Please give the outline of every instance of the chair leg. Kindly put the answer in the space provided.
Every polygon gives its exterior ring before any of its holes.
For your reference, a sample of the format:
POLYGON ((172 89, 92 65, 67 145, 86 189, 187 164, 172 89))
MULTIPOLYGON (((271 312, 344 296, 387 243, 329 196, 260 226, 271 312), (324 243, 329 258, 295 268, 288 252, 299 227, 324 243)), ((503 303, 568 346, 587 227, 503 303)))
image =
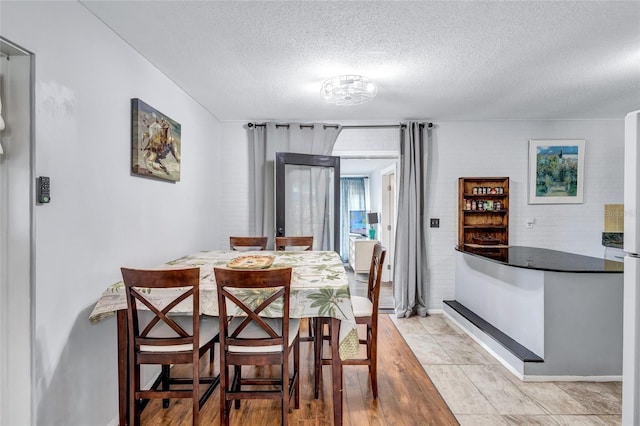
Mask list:
POLYGON ((322 362, 323 330, 324 321, 320 318, 316 318, 314 322, 314 353, 314 399, 318 399, 319 397, 320 382, 322 373, 322 362))
MULTIPOLYGON (((166 391, 170 389, 170 366, 168 365, 162 365, 162 373, 161 371, 162 379, 162 388, 165 392, 166 391)), ((163 409, 168 409, 170 404, 170 399, 168 398, 164 398, 162 402, 163 409)))
POLYGON ((289 356, 286 356, 283 360, 281 367, 281 380, 282 386, 281 390, 282 396, 282 408, 281 412, 282 420, 282 426, 288 426, 289 398, 290 394, 289 389, 290 384, 289 375, 289 356))
MULTIPOLYGON (((233 383, 235 384, 234 389, 234 391, 239 392, 241 389, 241 376, 242 378, 241 371, 241 367, 240 365, 236 365, 235 367, 234 365, 234 379, 233 383)), ((241 404, 241 400, 239 399, 235 399, 234 402, 235 405, 235 409, 239 409, 241 404)))
POLYGON ((308 318, 308 336, 311 341, 313 341, 314 333, 314 324, 315 322, 313 318, 308 318))
POLYGON ((192 426, 199 426, 199 412, 200 408, 199 401, 199 381, 200 377, 199 368, 199 356, 196 361, 195 358, 192 367, 193 372, 192 399, 192 426))
POLYGON ((282 400, 282 415, 281 422, 282 426, 288 426, 288 416, 289 402, 288 397, 285 396, 282 400))
MULTIPOLYGON (((371 356, 372 338, 372 330, 371 328, 368 324, 366 327, 366 353, 367 359, 371 360, 371 356)), ((369 364, 368 367, 369 375, 371 371, 371 364, 369 364)))
POLYGON ((377 326, 372 328, 368 346, 370 364, 369 367, 369 371, 373 398, 377 399, 378 395, 377 376, 377 326))
MULTIPOLYGON (((229 380, 228 367, 225 365, 221 365, 220 368, 220 424, 224 426, 229 426, 229 412, 230 406, 226 400, 226 393, 229 388, 229 380)), ((221 355, 224 356, 224 354, 221 355)))
POLYGON ((139 388, 140 380, 140 365, 133 365, 132 371, 130 372, 129 385, 129 424, 132 426, 140 426, 140 419, 141 403, 136 396, 136 392, 139 388))
MULTIPOLYGON (((295 409, 300 409, 300 371, 299 367, 300 363, 300 356, 299 337, 294 344, 294 375, 295 379, 294 386, 294 405, 295 409)), ((315 339, 314 342, 315 345, 315 339)))

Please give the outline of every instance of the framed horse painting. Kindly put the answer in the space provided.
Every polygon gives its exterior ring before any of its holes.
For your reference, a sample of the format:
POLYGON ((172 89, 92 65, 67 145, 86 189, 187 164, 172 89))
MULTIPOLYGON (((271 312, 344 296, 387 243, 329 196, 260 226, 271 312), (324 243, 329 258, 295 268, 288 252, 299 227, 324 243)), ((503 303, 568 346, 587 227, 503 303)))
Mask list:
POLYGON ((132 122, 131 167, 132 174, 176 182, 180 181, 181 125, 164 114, 153 108, 139 99, 135 98, 131 100, 132 122))

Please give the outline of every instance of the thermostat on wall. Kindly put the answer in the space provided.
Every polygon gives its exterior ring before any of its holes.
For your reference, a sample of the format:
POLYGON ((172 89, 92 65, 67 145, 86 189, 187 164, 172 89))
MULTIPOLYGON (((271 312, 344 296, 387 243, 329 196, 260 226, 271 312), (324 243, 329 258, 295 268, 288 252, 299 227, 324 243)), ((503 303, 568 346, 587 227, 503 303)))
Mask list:
POLYGON ((50 196, 50 181, 49 177, 37 177, 37 203, 42 204, 49 203, 51 199, 50 196))

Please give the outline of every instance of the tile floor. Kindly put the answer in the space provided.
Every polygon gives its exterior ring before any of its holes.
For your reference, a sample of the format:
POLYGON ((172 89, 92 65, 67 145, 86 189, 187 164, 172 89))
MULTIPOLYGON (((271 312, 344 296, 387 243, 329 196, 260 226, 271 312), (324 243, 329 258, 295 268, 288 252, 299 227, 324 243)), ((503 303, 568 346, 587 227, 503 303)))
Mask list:
POLYGON ((542 383, 522 382, 504 367, 479 345, 442 314, 434 314, 425 318, 415 317, 400 319, 390 316, 459 422, 461 426, 536 425, 621 425, 621 402, 622 382, 548 382, 542 383))
MULTIPOLYGON (((400 320, 393 315, 393 298, 390 282, 381 288, 380 302, 381 312, 389 315, 462 426, 535 425, 564 425, 568 426, 621 425, 621 404, 622 382, 523 382, 505 368, 485 350, 442 314, 434 314, 426 318, 414 317, 400 320)), ((352 294, 364 295, 366 284, 366 274, 359 274, 355 280, 353 272, 347 267, 352 294)))

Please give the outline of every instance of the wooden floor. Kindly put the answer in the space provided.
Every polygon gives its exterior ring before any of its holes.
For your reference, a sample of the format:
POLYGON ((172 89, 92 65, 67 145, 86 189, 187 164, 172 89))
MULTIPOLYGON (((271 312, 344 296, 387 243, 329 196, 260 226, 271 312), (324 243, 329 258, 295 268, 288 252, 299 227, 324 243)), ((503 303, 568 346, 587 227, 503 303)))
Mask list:
MULTIPOLYGON (((366 366, 344 366, 344 424, 352 426, 377 425, 458 425, 457 421, 388 316, 381 314, 379 324, 379 357, 378 376, 379 396, 376 401, 372 397, 366 366)), ((322 391, 319 400, 313 399, 313 360, 311 342, 301 342, 301 399, 300 410, 291 409, 288 422, 292 425, 332 425, 331 379, 329 366, 324 366, 322 391)), ((242 401, 241 409, 231 411, 231 425, 280 425, 280 402, 268 401, 242 401)), ((163 410, 160 401, 152 401, 142 413, 142 425, 191 425, 191 400, 172 400, 169 409, 163 410)), ((201 425, 219 425, 219 392, 217 388, 201 411, 201 425)), ((270 374, 269 368, 255 371, 256 374, 270 374)))

